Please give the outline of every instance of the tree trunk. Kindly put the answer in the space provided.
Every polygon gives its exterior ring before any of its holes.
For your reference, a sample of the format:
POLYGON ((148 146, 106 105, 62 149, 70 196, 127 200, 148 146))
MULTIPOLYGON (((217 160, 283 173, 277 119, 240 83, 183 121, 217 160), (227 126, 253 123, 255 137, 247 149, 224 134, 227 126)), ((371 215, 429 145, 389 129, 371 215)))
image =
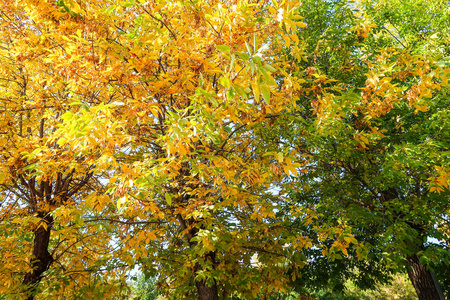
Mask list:
MULTIPOLYGON (((197 281, 196 284, 197 291, 199 295, 199 300, 217 300, 219 299, 218 294, 218 290, 216 281, 214 280, 212 285, 207 287, 206 280, 201 280, 203 281, 197 281)), ((214 265, 216 256, 215 252, 210 252, 206 254, 205 258, 211 261, 214 265)), ((198 263, 195 268, 195 272, 202 270, 202 268, 198 263)))
POLYGON ((27 300, 33 300, 34 298, 33 292, 36 286, 40 281, 44 272, 47 271, 50 265, 53 261, 53 257, 51 255, 48 250, 52 224, 53 226, 53 218, 48 214, 44 216, 41 216, 42 220, 46 222, 47 228, 43 226, 39 226, 34 232, 34 239, 33 254, 32 258, 31 263, 33 270, 25 275, 23 282, 23 284, 27 286, 27 300))
POLYGON ((424 265, 420 263, 419 258, 415 253, 414 255, 406 257, 409 264, 408 273, 410 279, 415 289, 418 296, 419 300, 445 300, 439 287, 433 278, 432 274, 424 265))
POLYGON ((211 287, 207 286, 205 280, 201 281, 197 281, 196 284, 197 291, 199 295, 199 300, 218 300, 218 291, 217 286, 215 282, 214 283, 211 287))
MULTIPOLYGON (((198 300, 219 300, 217 284, 215 280, 211 286, 206 285, 206 280, 195 281, 197 291, 199 296, 198 300)), ((199 231, 199 228, 193 226, 188 232, 186 236, 188 244, 191 248, 198 244, 196 241, 192 241, 192 238, 196 236, 199 231)), ((185 230, 188 228, 187 221, 191 225, 196 221, 192 219, 186 221, 179 213, 177 217, 183 230, 185 230)), ((214 266, 216 258, 216 254, 213 250, 205 255, 205 259, 210 260, 214 266)), ((197 262, 194 268, 194 277, 196 273, 202 270, 202 266, 197 262)))

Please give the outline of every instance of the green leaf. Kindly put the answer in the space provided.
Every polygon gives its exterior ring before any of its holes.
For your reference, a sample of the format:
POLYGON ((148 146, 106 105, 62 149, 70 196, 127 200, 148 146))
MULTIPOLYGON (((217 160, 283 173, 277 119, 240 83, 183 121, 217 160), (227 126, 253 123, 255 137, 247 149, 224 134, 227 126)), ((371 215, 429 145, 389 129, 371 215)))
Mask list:
POLYGON ((169 193, 165 193, 165 197, 166 201, 169 206, 172 204, 172 195, 169 193))
POLYGON ((223 86, 228 88, 229 87, 231 86, 231 83, 228 77, 224 76, 220 78, 219 81, 223 86))
POLYGON ((264 64, 266 65, 263 65, 263 68, 268 71, 271 72, 276 72, 277 70, 275 68, 268 64, 264 64))
POLYGON ((248 51, 248 53, 252 54, 250 53, 252 53, 250 45, 246 42, 245 43, 246 47, 248 51))
POLYGON ((214 46, 217 47, 215 48, 226 53, 230 53, 230 48, 228 46, 224 45, 218 45, 214 46))
POLYGON ((117 6, 116 5, 112 5, 108 7, 105 11, 105 13, 109 15, 110 14, 115 10, 117 6))
POLYGON ((228 100, 233 99, 233 98, 235 94, 234 90, 231 88, 229 89, 228 89, 226 94, 228 99, 228 100))
POLYGON ((267 104, 270 104, 270 90, 264 85, 260 85, 262 86, 259 86, 261 93, 263 97, 263 98, 267 104))
POLYGON ((135 5, 137 4, 133 1, 127 1, 129 2, 124 1, 119 3, 121 4, 120 5, 124 7, 130 7, 135 5))
POLYGON ((252 56, 252 60, 257 64, 255 65, 261 66, 261 57, 257 55, 253 55, 255 56, 252 56))
POLYGON ((255 65, 253 61, 250 61, 249 63, 252 74, 254 73, 255 69, 255 65))
POLYGON ((242 60, 247 61, 249 60, 250 56, 248 53, 242 52, 240 52, 236 54, 242 59, 242 60))

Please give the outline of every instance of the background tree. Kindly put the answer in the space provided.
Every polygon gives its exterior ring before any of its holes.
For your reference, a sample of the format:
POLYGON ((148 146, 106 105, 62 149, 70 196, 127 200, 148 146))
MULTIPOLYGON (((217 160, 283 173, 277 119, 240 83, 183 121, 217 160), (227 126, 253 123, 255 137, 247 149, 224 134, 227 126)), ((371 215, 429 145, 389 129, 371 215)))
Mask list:
POLYGON ((134 287, 132 291, 132 299, 141 300, 156 300, 158 297, 159 293, 155 286, 156 280, 155 278, 150 278, 146 279, 144 275, 144 274, 141 273, 137 278, 137 280, 134 287))
MULTIPOLYGON (((283 137, 287 145, 303 155, 300 159, 309 163, 305 170, 306 175, 297 178, 292 198, 318 212, 319 221, 335 226, 352 224, 354 237, 369 246, 364 252, 357 251, 358 257, 370 254, 369 248, 385 254, 384 265, 389 266, 407 266, 408 273, 420 299, 436 299, 440 297, 428 268, 435 263, 448 262, 448 246, 441 242, 429 242, 433 237, 439 241, 445 240, 444 234, 448 215, 448 181, 444 178, 448 163, 448 138, 446 133, 448 124, 448 68, 446 60, 449 28, 439 24, 449 24, 444 3, 436 2, 428 6, 426 1, 419 1, 422 12, 431 10, 432 19, 423 34, 435 37, 428 40, 419 39, 410 29, 419 24, 415 8, 418 3, 399 4, 394 11, 402 18, 390 19, 384 13, 391 3, 369 1, 359 4, 305 2, 304 20, 308 25, 307 30, 299 32, 299 39, 309 43, 309 49, 315 49, 302 56, 291 55, 297 65, 293 71, 309 87, 302 90, 298 102, 304 107, 284 120, 293 130, 283 137), (317 18, 317 11, 329 17, 317 18)), ((323 254, 334 257, 341 247, 334 241, 331 247, 323 245, 323 254)), ((341 235, 341 240, 345 245, 352 240, 341 235)))

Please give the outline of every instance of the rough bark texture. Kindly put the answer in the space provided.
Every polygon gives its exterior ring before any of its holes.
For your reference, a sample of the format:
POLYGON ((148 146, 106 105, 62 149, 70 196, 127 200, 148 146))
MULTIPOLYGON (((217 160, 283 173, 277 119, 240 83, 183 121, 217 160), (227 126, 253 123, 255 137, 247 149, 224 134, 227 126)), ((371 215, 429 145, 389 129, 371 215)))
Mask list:
POLYGON ((34 240, 32 261, 31 262, 33 270, 25 275, 23 282, 23 284, 29 287, 28 292, 27 300, 33 300, 34 298, 33 291, 35 287, 40 281, 44 272, 48 270, 49 267, 53 261, 53 257, 51 255, 48 250, 49 246, 50 237, 52 224, 53 224, 53 218, 49 214, 40 217, 47 223, 47 229, 43 226, 38 227, 34 232, 34 240))
MULTIPOLYGON (((29 300, 33 300, 36 288, 42 278, 43 273, 48 270, 54 260, 52 256, 49 252, 49 247, 51 232, 54 220, 51 214, 51 210, 62 205, 85 186, 93 176, 93 172, 87 170, 85 176, 75 185, 71 186, 73 177, 76 169, 72 169, 66 176, 59 172, 57 173, 56 180, 37 181, 35 175, 29 179, 25 176, 18 174, 18 180, 14 181, 15 186, 24 196, 32 213, 36 213, 38 218, 46 224, 38 224, 38 226, 34 231, 34 241, 31 262, 32 271, 25 275, 22 283, 26 287, 23 292, 27 294, 25 299, 29 300), (39 203, 44 203, 50 207, 50 211, 43 211, 39 209, 39 203)), ((40 126, 40 137, 43 138, 44 123, 42 119, 40 126)))
POLYGON ((196 284, 197 291, 199 295, 199 300, 217 300, 219 299, 218 294, 217 286, 218 285, 214 284, 210 287, 207 286, 205 281, 197 281, 196 284))
POLYGON ((415 230, 418 234, 414 242, 411 243, 410 248, 416 250, 416 253, 407 256, 408 266, 408 274, 411 281, 415 289, 418 296, 419 300, 445 300, 439 286, 439 283, 433 277, 431 271, 427 270, 426 266, 421 263, 417 253, 426 250, 422 242, 426 236, 426 232, 424 224, 410 222, 406 222, 410 227, 415 230))
POLYGON ((442 299, 438 289, 436 286, 431 273, 423 264, 421 264, 417 255, 412 255, 407 258, 410 267, 408 270, 408 274, 411 281, 417 293, 419 300, 438 300, 442 299))

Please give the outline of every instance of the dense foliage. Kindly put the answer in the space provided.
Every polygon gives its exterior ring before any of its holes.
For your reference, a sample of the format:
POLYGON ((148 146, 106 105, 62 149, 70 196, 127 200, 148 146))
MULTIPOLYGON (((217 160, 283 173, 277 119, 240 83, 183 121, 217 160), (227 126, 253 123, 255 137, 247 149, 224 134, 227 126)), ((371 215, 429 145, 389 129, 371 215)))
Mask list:
MULTIPOLYGON (((442 297, 437 279, 448 294, 449 237, 450 131, 449 90, 450 62, 450 12, 447 0, 384 1, 368 0, 355 1, 319 0, 291 1, 195 0, 191 1, 7 0, 0 2, 0 198, 0 295, 9 299, 107 299, 128 297, 131 290, 129 276, 138 268, 164 296, 179 299, 275 298, 323 289, 342 291, 349 279, 360 288, 371 288, 388 281, 398 272, 407 272, 420 300, 442 297)), ((157 293, 149 292, 139 297, 152 300, 157 293)), ((140 277, 140 290, 147 289, 145 280, 140 277)))
MULTIPOLYGON (((317 248, 304 251, 314 263, 304 270, 306 278, 300 284, 306 284, 310 278, 329 278, 326 284, 342 287, 343 278, 355 278, 355 282, 363 287, 370 287, 378 281, 385 281, 391 271, 406 268, 420 299, 437 299, 439 291, 432 292, 436 283, 428 269, 449 263, 448 233, 448 215, 449 209, 448 176, 450 136, 449 101, 448 95, 449 15, 438 13, 447 10, 446 2, 432 2, 418 1, 414 3, 365 1, 348 5, 338 2, 305 1, 299 11, 308 27, 299 33, 299 39, 308 45, 309 60, 296 60, 298 69, 291 72, 305 79, 304 89, 298 100, 304 107, 281 122, 293 128, 287 134, 283 131, 274 134, 282 136, 288 145, 303 154, 305 175, 294 179, 291 194, 292 200, 319 213, 316 223, 334 224, 335 228, 350 226, 354 237, 362 246, 363 252, 344 249, 335 241, 330 241, 306 227, 293 223, 319 240, 323 240, 322 253, 327 257, 319 257, 317 248), (349 256, 334 265, 329 259, 342 258, 341 252, 349 256), (354 260, 362 256, 369 258, 369 263, 354 260), (425 26, 420 13, 430 17, 425 26), (352 272, 355 268, 362 271, 363 277, 352 272), (426 286, 433 295, 425 295, 426 286)), ((345 245, 351 241, 342 235, 341 240, 345 245)))

